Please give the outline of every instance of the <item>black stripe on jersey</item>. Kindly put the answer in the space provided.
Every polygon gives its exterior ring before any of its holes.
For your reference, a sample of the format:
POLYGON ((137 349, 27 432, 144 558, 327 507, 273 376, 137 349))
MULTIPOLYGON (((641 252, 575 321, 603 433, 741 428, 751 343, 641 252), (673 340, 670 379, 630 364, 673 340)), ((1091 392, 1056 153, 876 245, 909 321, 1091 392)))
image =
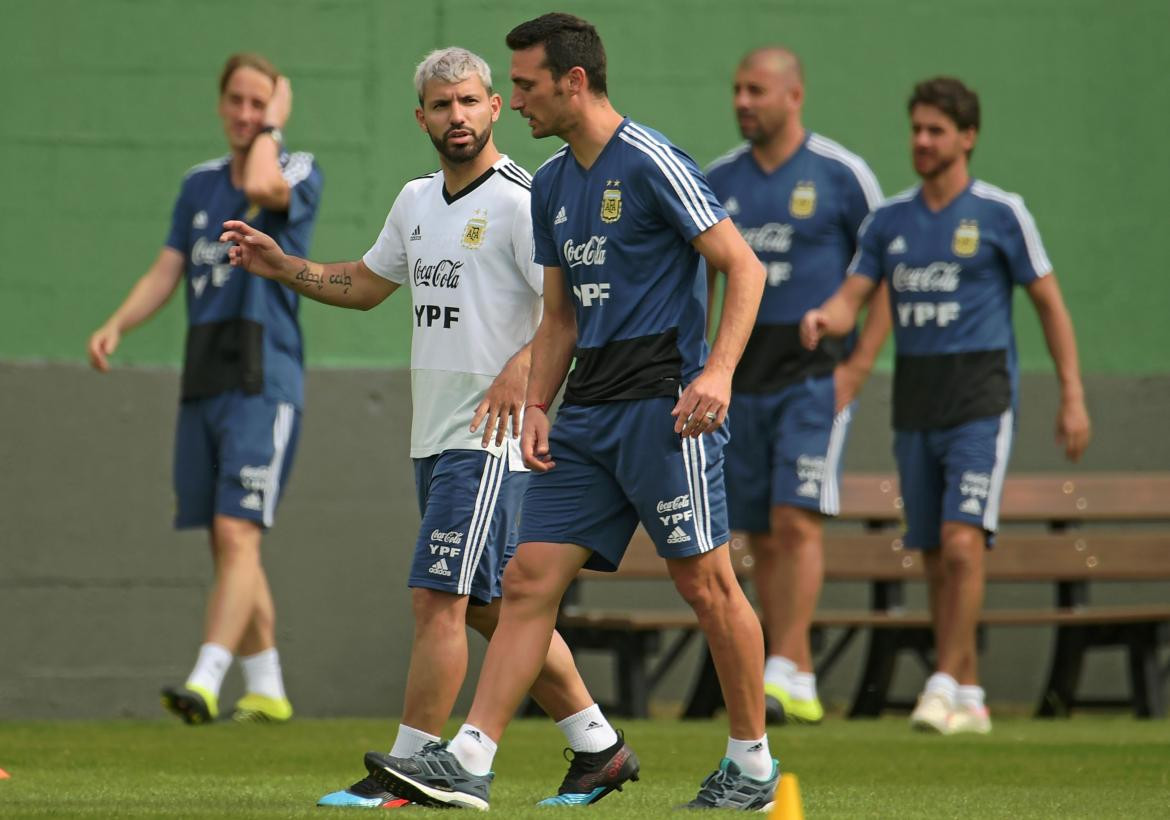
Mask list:
POLYGON ((414 181, 422 179, 430 179, 435 177, 439 172, 438 170, 412 178, 412 179, 408 181, 414 181))
POLYGON ((823 376, 831 373, 847 352, 850 342, 842 338, 825 338, 815 351, 808 351, 800 342, 798 324, 757 324, 753 329, 733 377, 733 391, 739 393, 762 394, 775 392, 807 378, 823 376))
POLYGON ((531 182, 532 176, 524 168, 509 160, 501 167, 503 167, 516 172, 520 177, 526 181, 531 182))
POLYGON ((453 195, 448 192, 445 183, 442 188, 442 194, 445 201, 448 205, 452 204, 459 199, 469 194, 479 187, 485 182, 495 173, 496 169, 490 166, 484 173, 453 195))
POLYGON ((975 419, 1000 415, 1012 405, 1012 392, 1007 349, 912 356, 900 355, 896 356, 894 374, 893 425, 895 430, 925 430, 950 428, 975 419))
POLYGON ((567 404, 590 405, 604 402, 661 397, 676 397, 682 384, 682 358, 678 345, 678 328, 670 328, 660 333, 629 339, 611 341, 600 347, 578 348, 574 351, 576 362, 569 375, 563 401, 567 404))
POLYGON ((531 190, 531 184, 530 180, 526 180, 518 175, 506 165, 497 168, 503 178, 527 190, 531 190))

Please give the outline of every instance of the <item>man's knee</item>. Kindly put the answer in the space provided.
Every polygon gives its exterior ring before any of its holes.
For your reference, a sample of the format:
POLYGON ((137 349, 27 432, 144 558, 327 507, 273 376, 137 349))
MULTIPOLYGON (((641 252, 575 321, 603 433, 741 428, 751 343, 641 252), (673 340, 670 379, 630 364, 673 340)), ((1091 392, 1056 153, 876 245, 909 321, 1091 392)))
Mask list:
POLYGON ((947 574, 965 574, 981 570, 986 546, 986 536, 982 530, 971 525, 955 522, 945 522, 942 529, 942 545, 940 551, 940 558, 947 574))
POLYGON ((521 555, 517 555, 506 567, 502 581, 503 600, 510 604, 515 603, 542 601, 552 596, 553 585, 548 577, 542 574, 535 561, 526 559, 521 555))
POLYGON ((211 540, 213 555, 217 565, 236 565, 244 563, 259 563, 262 529, 254 522, 244 519, 218 515, 213 519, 211 540))
POLYGON ((468 598, 448 592, 426 588, 416 587, 411 590, 412 611, 417 632, 448 631, 463 631, 468 598))
POLYGON ((667 560, 670 574, 681 597, 698 613, 715 610, 724 606, 738 588, 738 584, 728 560, 726 547, 699 556, 667 560))
POLYGON ((771 513, 771 531, 783 545, 795 546, 812 543, 819 544, 822 532, 822 520, 818 513, 802 508, 784 505, 773 506, 771 513))

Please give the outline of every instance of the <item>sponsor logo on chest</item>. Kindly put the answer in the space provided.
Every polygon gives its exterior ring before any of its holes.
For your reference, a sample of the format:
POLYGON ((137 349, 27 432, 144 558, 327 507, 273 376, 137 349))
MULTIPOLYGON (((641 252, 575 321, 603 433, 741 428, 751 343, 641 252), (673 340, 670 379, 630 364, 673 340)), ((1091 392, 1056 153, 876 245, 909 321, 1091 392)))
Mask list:
POLYGON ((785 253, 791 249, 793 234, 793 229, 790 224, 772 222, 756 227, 736 226, 747 243, 755 252, 785 253))
POLYGON ((422 259, 416 259, 412 271, 413 283, 414 287, 426 287, 456 289, 459 285, 460 279, 460 271, 464 264, 461 260, 444 259, 431 264, 425 264, 422 259))
POLYGON ((581 244, 574 243, 572 239, 567 239, 562 247, 563 254, 570 268, 576 267, 580 265, 589 266, 606 264, 606 247, 607 237, 594 235, 581 244))

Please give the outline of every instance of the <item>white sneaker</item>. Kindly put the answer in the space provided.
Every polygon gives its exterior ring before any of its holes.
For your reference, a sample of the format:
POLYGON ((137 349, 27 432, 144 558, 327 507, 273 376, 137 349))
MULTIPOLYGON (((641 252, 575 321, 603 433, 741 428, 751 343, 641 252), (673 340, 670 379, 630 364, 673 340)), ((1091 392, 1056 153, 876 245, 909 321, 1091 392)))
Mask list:
POLYGON ((963 705, 959 705, 950 714, 949 733, 967 733, 988 734, 992 729, 988 708, 984 706, 977 708, 963 705))
POLYGON ((952 703, 945 695, 939 692, 925 692, 919 696, 917 704, 910 718, 911 727, 918 730, 946 735, 953 731, 951 727, 952 703))

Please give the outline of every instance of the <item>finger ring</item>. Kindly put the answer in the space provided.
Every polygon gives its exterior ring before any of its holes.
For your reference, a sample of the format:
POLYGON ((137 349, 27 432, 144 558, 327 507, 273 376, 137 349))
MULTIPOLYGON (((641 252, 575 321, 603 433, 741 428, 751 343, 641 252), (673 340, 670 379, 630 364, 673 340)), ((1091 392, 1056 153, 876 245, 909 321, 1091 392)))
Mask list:
POLYGON ((718 415, 713 411, 709 411, 704 415, 708 421, 714 421, 718 415))

